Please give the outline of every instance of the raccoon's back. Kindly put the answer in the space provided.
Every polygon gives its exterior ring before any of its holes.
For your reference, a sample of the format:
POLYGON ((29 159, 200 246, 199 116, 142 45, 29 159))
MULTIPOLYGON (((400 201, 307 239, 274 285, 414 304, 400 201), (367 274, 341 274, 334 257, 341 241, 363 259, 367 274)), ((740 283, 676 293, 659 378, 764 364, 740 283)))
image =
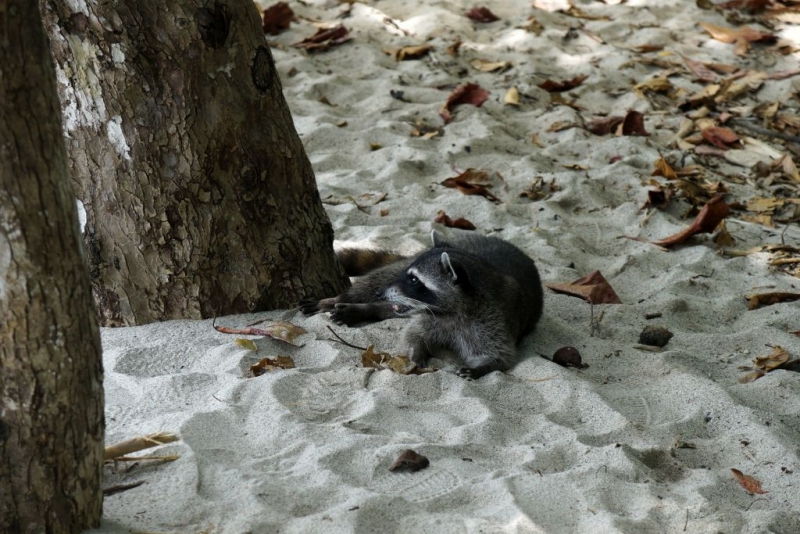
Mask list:
POLYGON ((347 248, 335 252, 338 258, 348 276, 361 276, 384 266, 406 259, 405 256, 384 250, 362 249, 351 249, 347 248))

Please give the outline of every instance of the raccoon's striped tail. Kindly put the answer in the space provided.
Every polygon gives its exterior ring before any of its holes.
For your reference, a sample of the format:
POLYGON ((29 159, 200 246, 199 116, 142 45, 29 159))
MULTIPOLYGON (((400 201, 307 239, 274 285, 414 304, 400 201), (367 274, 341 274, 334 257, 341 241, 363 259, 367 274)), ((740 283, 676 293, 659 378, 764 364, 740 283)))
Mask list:
POLYGON ((383 250, 361 249, 343 249, 336 252, 338 258, 348 276, 360 276, 379 268, 392 263, 406 259, 406 256, 383 250))

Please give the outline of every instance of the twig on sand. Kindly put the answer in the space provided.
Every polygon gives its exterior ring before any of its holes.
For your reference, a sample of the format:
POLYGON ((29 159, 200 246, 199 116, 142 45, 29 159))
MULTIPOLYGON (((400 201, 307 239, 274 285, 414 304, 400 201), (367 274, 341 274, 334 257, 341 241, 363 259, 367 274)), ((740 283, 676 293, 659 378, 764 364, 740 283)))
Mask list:
POLYGON ((129 484, 124 484, 112 486, 108 488, 103 488, 103 495, 107 496, 122 492, 142 485, 146 481, 142 480, 137 482, 129 484))
POLYGON ((140 436, 115 444, 105 447, 104 460, 110 460, 130 453, 176 441, 180 439, 178 435, 165 432, 163 433, 156 433, 145 436, 140 436))
POLYGON ((352 344, 346 341, 342 338, 328 325, 327 327, 330 332, 338 339, 336 340, 331 339, 330 341, 337 342, 337 341, 349 347, 363 351, 367 351, 367 348, 360 347, 352 344))

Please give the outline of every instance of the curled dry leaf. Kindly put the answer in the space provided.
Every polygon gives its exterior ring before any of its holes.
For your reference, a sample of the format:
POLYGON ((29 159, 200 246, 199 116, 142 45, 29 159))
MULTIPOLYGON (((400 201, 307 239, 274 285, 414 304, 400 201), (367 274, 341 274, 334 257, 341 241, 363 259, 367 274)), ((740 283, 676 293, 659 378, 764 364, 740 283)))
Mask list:
POLYGON ((701 135, 706 141, 715 146, 722 149, 741 148, 742 142, 736 133, 729 128, 717 126, 712 126, 701 131, 701 135))
POLYGON ((484 72, 503 72, 508 69, 513 65, 507 61, 496 61, 494 62, 482 59, 477 58, 470 61, 471 65, 478 70, 484 72))
POLYGON ((451 111, 455 106, 462 104, 471 104, 480 107, 488 98, 489 92, 482 88, 478 85, 473 83, 468 83, 459 86, 451 93, 447 100, 440 109, 439 114, 446 123, 452 120, 451 111))
POLYGON ((219 327, 212 323, 213 328, 219 332, 228 334, 265 336, 297 346, 296 338, 308 332, 304 329, 285 321, 277 321, 263 328, 249 327, 238 329, 227 327, 219 327))
POLYGON ((448 216, 444 210, 439 210, 433 222, 443 224, 447 227, 468 230, 475 230, 476 228, 473 223, 465 218, 457 218, 455 220, 448 216))
POLYGON ((349 30, 341 24, 337 26, 329 29, 320 29, 312 36, 292 45, 293 47, 305 49, 309 51, 324 51, 332 46, 340 44, 350 39, 349 30))
POLYGON ((624 117, 618 116, 614 116, 587 121, 586 126, 587 130, 596 135, 605 135, 612 133, 625 136, 638 135, 647 136, 648 134, 644 127, 644 115, 637 111, 631 110, 624 117))
POLYGON ((472 20, 478 22, 486 23, 493 22, 500 20, 500 18, 498 17, 486 7, 475 7, 467 12, 466 16, 472 20))
POLYGON ((785 302, 791 302, 800 300, 800 293, 778 292, 770 292, 772 293, 753 294, 749 294, 744 297, 748 302, 748 310, 754 310, 763 307, 785 302))
POLYGON ((556 292, 578 297, 583 299, 592 304, 620 304, 621 302, 614 290, 600 272, 596 270, 584 277, 580 278, 569 284, 546 284, 546 287, 556 292))
POLYGON ((550 93, 559 92, 566 92, 582 84, 583 81, 588 78, 588 75, 580 75, 568 80, 558 82, 548 79, 537 86, 550 93))
POLYGON ((250 367, 250 369, 254 376, 257 377, 269 372, 271 372, 277 369, 289 369, 296 368, 292 358, 288 356, 278 356, 275 358, 264 358, 250 367))
POLYGON ((661 156, 654 164, 654 170, 650 176, 661 176, 669 180, 677 180, 678 178, 677 174, 667 161, 661 156))
POLYGON ((379 370, 388 369, 400 374, 407 375, 412 374, 417 375, 435 372, 435 368, 424 368, 418 367, 416 363, 410 361, 409 356, 401 355, 395 356, 385 352, 377 353, 374 350, 374 345, 370 345, 362 354, 362 366, 367 367, 374 368, 379 370))
POLYGON ((384 52, 393 56, 398 61, 418 59, 428 54, 433 47, 430 45, 420 45, 416 46, 410 46, 401 48, 394 50, 385 50, 384 52))
POLYGON ((415 123, 412 131, 410 136, 417 137, 421 137, 425 139, 432 139, 433 137, 442 136, 444 132, 443 128, 439 127, 431 126, 427 124, 422 120, 418 119, 415 123))
POLYGON ((519 106, 519 100, 520 96, 519 91, 516 86, 512 86, 506 93, 503 101, 504 105, 508 105, 519 106))
POLYGON ((405 468, 411 472, 415 472, 428 467, 430 462, 427 458, 410 449, 407 449, 402 452, 390 467, 390 471, 397 471, 405 468))
POLYGON ((762 489, 761 482, 753 477, 742 473, 741 471, 731 468, 731 472, 742 487, 751 493, 760 494, 765 494, 769 492, 762 489))
POLYGON ((712 233, 719 224, 729 213, 729 207, 724 201, 720 194, 710 200, 703 208, 689 227, 678 233, 663 239, 655 241, 648 241, 642 238, 626 236, 627 238, 639 241, 648 242, 652 244, 664 247, 669 247, 682 243, 692 236, 699 233, 712 233))
POLYGON ((282 31, 289 28, 291 22, 294 18, 294 12, 286 2, 279 2, 270 6, 263 11, 263 30, 265 34, 276 35, 282 31))
POLYGON ((777 42, 777 36, 773 34, 762 32, 753 28, 746 26, 734 29, 701 22, 700 24, 715 40, 729 44, 735 43, 739 41, 754 42, 759 42, 768 44, 777 42))
POLYGON ((712 70, 704 63, 700 61, 693 60, 682 55, 683 60, 687 67, 695 76, 697 80, 710 83, 718 80, 719 76, 716 72, 712 70))
POLYGON ((531 184, 518 195, 521 197, 526 197, 533 201, 541 200, 545 200, 551 197, 553 193, 563 190, 561 189, 563 188, 555 183, 555 177, 548 182, 541 176, 537 176, 531 184))
POLYGON ((469 168, 458 176, 449 178, 440 183, 447 188, 457 188, 463 195, 479 195, 495 202, 500 202, 502 201, 487 189, 491 186, 488 172, 484 170, 469 168))

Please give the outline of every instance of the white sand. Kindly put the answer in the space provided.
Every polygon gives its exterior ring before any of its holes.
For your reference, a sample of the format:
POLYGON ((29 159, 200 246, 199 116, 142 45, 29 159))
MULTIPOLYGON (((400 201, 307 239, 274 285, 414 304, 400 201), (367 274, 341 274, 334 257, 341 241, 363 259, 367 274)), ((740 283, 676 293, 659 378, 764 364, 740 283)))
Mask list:
MULTIPOLYGON (((527 358, 508 374, 494 373, 471 383, 456 377, 453 362, 434 360, 443 370, 419 377, 361 368, 359 351, 331 342, 326 315, 304 318, 296 310, 223 318, 218 323, 237 327, 262 317, 287 318, 315 334, 303 348, 257 338, 258 355, 233 343, 236 336, 215 333, 209 321, 182 321, 103 331, 108 443, 156 431, 178 432, 183 440, 157 451, 181 456, 172 464, 139 466, 128 473, 106 470, 105 486, 144 480, 145 485, 105 498, 104 532, 526 532, 725 533, 800 532, 800 373, 776 371, 750 384, 739 384, 740 367, 777 344, 800 356, 798 302, 747 311, 743 295, 755 288, 798 291, 800 280, 769 271, 764 254, 732 259, 721 256, 707 234, 671 252, 617 236, 666 237, 687 225, 682 202, 645 220, 646 184, 657 156, 682 157, 669 143, 682 118, 667 97, 639 98, 630 88, 660 72, 656 67, 620 65, 643 56, 681 62, 679 55, 773 71, 797 67, 797 55, 777 57, 758 48, 746 58, 735 57, 732 45, 711 41, 696 21, 728 25, 721 15, 684 0, 579 3, 586 12, 611 15, 613 21, 590 21, 532 9, 529 1, 486 2, 503 21, 477 25, 462 16, 472 1, 354 3, 343 23, 353 32, 352 42, 313 56, 287 46, 273 50, 289 104, 315 171, 322 198, 386 191, 387 200, 362 212, 351 203, 327 206, 339 242, 411 251, 426 246, 437 210, 469 219, 482 231, 511 241, 536 259, 544 281, 565 283, 600 269, 624 303, 594 308, 605 313, 594 336, 590 336, 588 303, 548 291, 544 319, 520 347, 527 358), (484 107, 459 106, 443 137, 427 140, 409 136, 415 119, 439 126, 438 110, 450 92, 436 86, 473 81, 492 92, 484 107), (551 124, 625 112, 630 108, 644 112, 650 137, 597 137, 578 127, 549 133, 551 124), (495 186, 501 205, 437 185, 470 166, 500 171, 506 182, 495 186), (550 104, 550 95, 535 86, 548 78, 561 80, 588 73, 584 85, 563 95, 585 111, 550 104), (665 325, 676 335, 660 354, 635 349, 639 333, 646 324, 665 325), (247 379, 248 367, 263 356, 292 355, 298 368, 247 379), (389 473, 391 462, 407 447, 430 458, 430 468, 416 473, 389 473), (381 51, 428 40, 435 50, 425 60, 398 62, 381 51), (589 369, 564 369, 543 358, 566 344, 579 348, 589 369), (538 175, 563 188, 548 200, 534 202, 517 196, 538 175), (512 61, 514 68, 502 74, 482 74, 468 65, 472 58, 512 61), (759 479, 768 494, 752 496, 733 479, 731 467, 759 479), (660 44, 672 55, 634 53, 622 45, 660 44), (503 95, 513 84, 525 95, 519 108, 502 105, 503 95), (540 36, 517 28, 535 14, 546 28, 540 36), (459 58, 443 53, 456 38, 464 41, 459 58), (605 41, 604 45, 581 30, 565 41, 566 30, 582 26, 605 41), (408 104, 389 97, 391 89, 404 91, 408 104), (697 448, 674 448, 676 440, 693 443, 697 448), (388 15, 410 36, 383 21, 388 15), (643 315, 656 312, 664 316, 648 322, 643 315), (535 133, 544 148, 530 142, 535 133)), ((357 328, 334 327, 352 343, 398 352, 402 319, 357 328)), ((782 228, 772 229, 730 218, 727 223, 739 250, 779 241, 782 228)), ((800 77, 768 82, 744 103, 780 100, 796 108, 800 77)), ((297 14, 331 21, 349 8, 333 1, 291 2, 297 14)), ((749 169, 709 158, 708 178, 751 177, 749 169)), ((270 41, 289 46, 316 31, 306 20, 270 41)), ((731 201, 769 195, 750 180, 731 187, 731 201)), ((691 93, 703 87, 682 73, 670 79, 691 93)), ((800 229, 787 230, 786 243, 800 243, 800 229)), ((780 35, 797 38, 797 29, 785 28, 780 35)), ((699 162, 687 151, 683 163, 699 162)))

